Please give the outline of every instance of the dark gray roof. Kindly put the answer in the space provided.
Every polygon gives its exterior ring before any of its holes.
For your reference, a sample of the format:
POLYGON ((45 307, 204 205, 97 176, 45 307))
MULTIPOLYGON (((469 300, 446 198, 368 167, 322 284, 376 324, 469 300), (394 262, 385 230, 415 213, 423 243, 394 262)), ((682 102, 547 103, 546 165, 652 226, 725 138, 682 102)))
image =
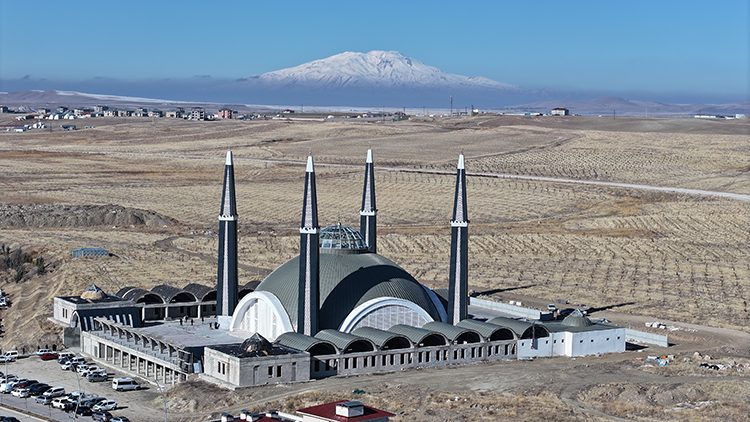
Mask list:
POLYGON ((164 300, 162 296, 156 293, 150 291, 135 287, 126 287, 118 291, 117 295, 123 298, 128 300, 132 300, 138 303, 164 303, 164 300))
POLYGON ((172 286, 166 285, 158 285, 151 289, 152 292, 158 294, 163 298, 165 303, 186 302, 194 302, 198 300, 194 294, 189 292, 172 286))
POLYGON ((215 286, 214 288, 204 285, 196 283, 192 283, 185 286, 182 290, 192 293, 195 297, 199 299, 203 299, 208 293, 212 291, 216 291, 215 286))
POLYGON ((459 327, 437 321, 426 323, 422 328, 424 329, 439 332, 445 335, 451 342, 459 344, 464 343, 476 343, 481 342, 482 336, 476 331, 469 328, 459 327))
POLYGON ((541 324, 504 317, 496 317, 488 321, 488 323, 497 325, 509 328, 515 332, 518 338, 523 339, 545 337, 549 337, 549 329, 541 324))
POLYGON ((354 330, 352 334, 369 339, 382 350, 411 348, 412 344, 411 341, 406 336, 399 334, 370 327, 361 327, 354 330))
POLYGON ((334 344, 329 341, 315 338, 294 332, 287 332, 280 335, 275 342, 286 347, 293 349, 307 352, 313 355, 326 355, 338 353, 338 350, 334 344))
POLYGON ((512 340, 516 338, 516 334, 510 328, 498 326, 499 325, 469 319, 465 319, 456 324, 456 326, 466 328, 472 329, 480 333, 487 341, 506 340, 512 340))
POLYGON ((371 340, 335 330, 327 329, 319 332, 314 336, 316 338, 329 341, 337 346, 338 349, 345 353, 352 353, 374 351, 375 349, 375 345, 371 340))
MULTIPOLYGON (((405 271, 389 259, 375 253, 353 253, 349 251, 320 249, 320 296, 319 329, 337 329, 351 311, 356 307, 372 299, 383 297, 394 297, 410 301, 421 307, 435 320, 440 320, 439 313, 424 287, 405 271)), ((280 266, 258 286, 257 291, 268 291, 278 298, 287 312, 294 326, 297 320, 299 264, 299 255, 280 266)))
POLYGON ((413 344, 420 346, 437 346, 449 344, 449 340, 441 333, 424 329, 401 324, 391 326, 388 331, 403 335, 410 339, 413 344))

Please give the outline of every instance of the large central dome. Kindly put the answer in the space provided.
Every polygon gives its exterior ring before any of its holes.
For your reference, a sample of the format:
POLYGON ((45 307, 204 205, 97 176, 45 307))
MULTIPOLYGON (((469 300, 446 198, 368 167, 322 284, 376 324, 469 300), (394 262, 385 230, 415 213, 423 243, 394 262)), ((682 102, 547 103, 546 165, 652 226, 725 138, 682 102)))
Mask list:
MULTIPOLYGON (((416 280, 407 272, 392 261, 380 255, 367 252, 366 247, 362 249, 335 249, 322 247, 320 255, 320 296, 319 329, 338 329, 347 316, 357 307, 371 300, 386 297, 402 299, 415 304, 426 311, 434 320, 441 321, 441 316, 435 303, 437 296, 431 297, 427 289, 416 280), (346 253, 345 251, 356 251, 360 253, 346 253)), ((256 290, 269 292, 278 298, 293 323, 297 321, 299 281, 299 255, 280 266, 261 283, 256 290)))

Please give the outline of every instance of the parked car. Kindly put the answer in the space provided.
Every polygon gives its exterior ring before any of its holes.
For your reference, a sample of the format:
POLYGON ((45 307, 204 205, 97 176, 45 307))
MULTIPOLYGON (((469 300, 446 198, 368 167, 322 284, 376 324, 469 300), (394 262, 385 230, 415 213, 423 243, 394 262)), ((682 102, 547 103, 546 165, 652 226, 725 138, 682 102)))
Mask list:
POLYGON ((104 371, 102 368, 96 365, 86 365, 86 367, 82 370, 81 371, 79 367, 79 372, 81 376, 85 377, 90 373, 96 372, 100 372, 104 371))
POLYGON ((123 416, 117 416, 119 417, 115 417, 109 422, 130 422, 130 421, 127 417, 123 416))
POLYGON ((52 398, 60 397, 65 395, 65 388, 61 386, 56 386, 58 387, 54 387, 50 388, 41 395, 46 396, 52 398))
POLYGON ((58 353, 59 357, 59 360, 66 359, 70 359, 76 356, 75 355, 75 354, 71 352, 67 351, 63 351, 65 352, 60 352, 58 353))
POLYGON ((76 409, 75 407, 75 413, 79 415, 86 416, 90 416, 94 413, 93 412, 90 407, 82 406, 79 405, 76 409))
POLYGON ((93 373, 89 373, 86 377, 89 382, 98 382, 107 381, 108 379, 108 374, 105 372, 91 372, 93 373))
POLYGON ((8 374, 10 375, 6 375, 0 378, 0 383, 4 383, 13 382, 18 380, 18 377, 12 374, 8 374))
POLYGON ((96 412, 91 415, 93 420, 96 421, 100 421, 107 422, 111 421, 112 417, 111 413, 107 411, 99 411, 97 412, 96 412))
POLYGON ((17 389, 24 388, 31 386, 33 384, 38 383, 38 380, 26 380, 24 381, 20 381, 16 382, 13 386, 13 389, 17 389))
POLYGON ((131 378, 115 378, 112 382, 112 388, 117 391, 137 390, 141 388, 137 382, 131 378))
POLYGON ((41 395, 37 397, 36 397, 35 401, 38 403, 45 405, 48 405, 52 403, 53 397, 45 396, 46 395, 41 395))
POLYGON ((89 366, 90 365, 85 364, 81 364, 77 366, 76 371, 77 372, 82 375, 86 375, 83 373, 88 370, 89 366))
POLYGON ((52 360, 56 360, 59 358, 58 357, 57 353, 52 352, 48 352, 41 355, 39 355, 40 359, 45 361, 52 360))
POLYGON ((60 364, 60 369, 63 370, 71 370, 71 368, 75 365, 69 360, 67 360, 60 364))
POLYGON ((557 308, 555 304, 548 304, 547 306, 547 310, 550 312, 554 312, 558 309, 557 308))
POLYGON ((40 356, 46 353, 49 353, 53 351, 49 349, 38 349, 36 352, 37 355, 40 356))
POLYGON ((91 408, 95 405, 104 400, 108 400, 104 397, 91 397, 89 398, 85 398, 81 403, 81 405, 87 407, 91 408))
POLYGON ((18 388, 20 389, 13 390, 11 393, 13 396, 21 398, 26 398, 30 396, 28 388, 18 388))
POLYGON ((11 362, 15 361, 18 357, 19 356, 19 352, 16 350, 11 350, 4 353, 6 354, 2 355, 5 357, 6 361, 11 362))
POLYGON ((49 385, 45 383, 36 383, 28 387, 30 395, 34 396, 38 396, 42 394, 51 387, 49 385))
POLYGON ((575 308, 566 308, 564 309, 559 311, 558 314, 559 316, 564 317, 569 315, 575 311, 575 308))
POLYGON ((17 418, 10 416, 2 416, 4 417, 0 417, 0 422, 20 422, 17 418))
POLYGON ((52 407, 59 409, 63 409, 63 410, 68 407, 69 399, 66 397, 57 397, 52 400, 52 407))
POLYGON ((92 407, 92 410, 97 411, 106 411, 115 410, 117 406, 117 402, 116 401, 111 399, 109 399, 101 401, 92 407))

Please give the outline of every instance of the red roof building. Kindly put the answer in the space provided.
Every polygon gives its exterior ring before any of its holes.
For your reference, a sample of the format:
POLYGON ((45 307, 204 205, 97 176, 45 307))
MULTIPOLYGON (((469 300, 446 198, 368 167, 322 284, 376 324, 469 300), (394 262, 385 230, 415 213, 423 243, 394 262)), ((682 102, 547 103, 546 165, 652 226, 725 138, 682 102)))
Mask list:
POLYGON ((394 414, 364 405, 360 402, 356 401, 339 400, 337 401, 309 407, 297 410, 297 413, 303 416, 303 422, 358 422, 362 421, 375 422, 387 422, 394 414))

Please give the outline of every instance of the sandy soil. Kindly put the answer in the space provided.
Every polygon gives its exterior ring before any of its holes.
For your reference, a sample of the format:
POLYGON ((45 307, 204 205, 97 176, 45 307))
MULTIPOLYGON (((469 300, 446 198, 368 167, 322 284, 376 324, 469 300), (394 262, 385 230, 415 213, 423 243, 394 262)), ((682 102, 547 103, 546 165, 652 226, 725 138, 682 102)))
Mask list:
MULTIPOLYGON (((4 349, 59 344, 59 329, 48 321, 55 295, 78 294, 94 282, 112 294, 129 284, 146 288, 161 284, 215 283, 216 224, 225 151, 234 150, 240 220, 240 283, 258 279, 296 254, 304 159, 312 150, 317 166, 321 224, 341 223, 357 226, 365 149, 374 149, 379 220, 379 253, 393 259, 430 288, 447 286, 450 217, 456 156, 463 151, 469 172, 621 183, 750 194, 750 121, 713 122, 684 119, 525 118, 516 116, 391 123, 339 122, 192 122, 163 119, 96 119, 96 129, 0 134, 0 203, 5 206, 50 206, 58 223, 46 225, 44 218, 0 218, 0 243, 32 259, 44 258, 46 274, 36 275, 33 262, 23 263, 23 279, 15 284, 16 269, 0 267, 0 286, 12 305, 1 312, 4 349), (103 217, 61 218, 57 211, 95 205, 104 209, 112 204, 134 210, 132 215, 162 215, 174 224, 113 223, 103 217), (104 259, 71 259, 70 250, 84 246, 102 246, 115 255, 104 259)), ((290 408, 350 395, 355 387, 369 392, 356 398, 398 414, 397 420, 495 420, 508 417, 530 420, 744 420, 748 410, 746 369, 717 371, 697 369, 696 351, 724 361, 746 362, 750 345, 747 334, 750 269, 750 203, 736 199, 549 181, 474 176, 468 182, 471 239, 470 284, 477 293, 495 300, 520 300, 539 309, 558 299, 599 309, 593 316, 641 329, 646 321, 666 321, 689 329, 670 334, 674 348, 577 359, 552 359, 419 371, 227 392, 197 382, 169 390, 169 410, 187 420, 198 420, 213 412, 246 408, 290 408), (646 366, 645 355, 677 354, 667 369, 646 366)), ((135 420, 154 420, 162 404, 156 395, 139 397, 135 420)))

